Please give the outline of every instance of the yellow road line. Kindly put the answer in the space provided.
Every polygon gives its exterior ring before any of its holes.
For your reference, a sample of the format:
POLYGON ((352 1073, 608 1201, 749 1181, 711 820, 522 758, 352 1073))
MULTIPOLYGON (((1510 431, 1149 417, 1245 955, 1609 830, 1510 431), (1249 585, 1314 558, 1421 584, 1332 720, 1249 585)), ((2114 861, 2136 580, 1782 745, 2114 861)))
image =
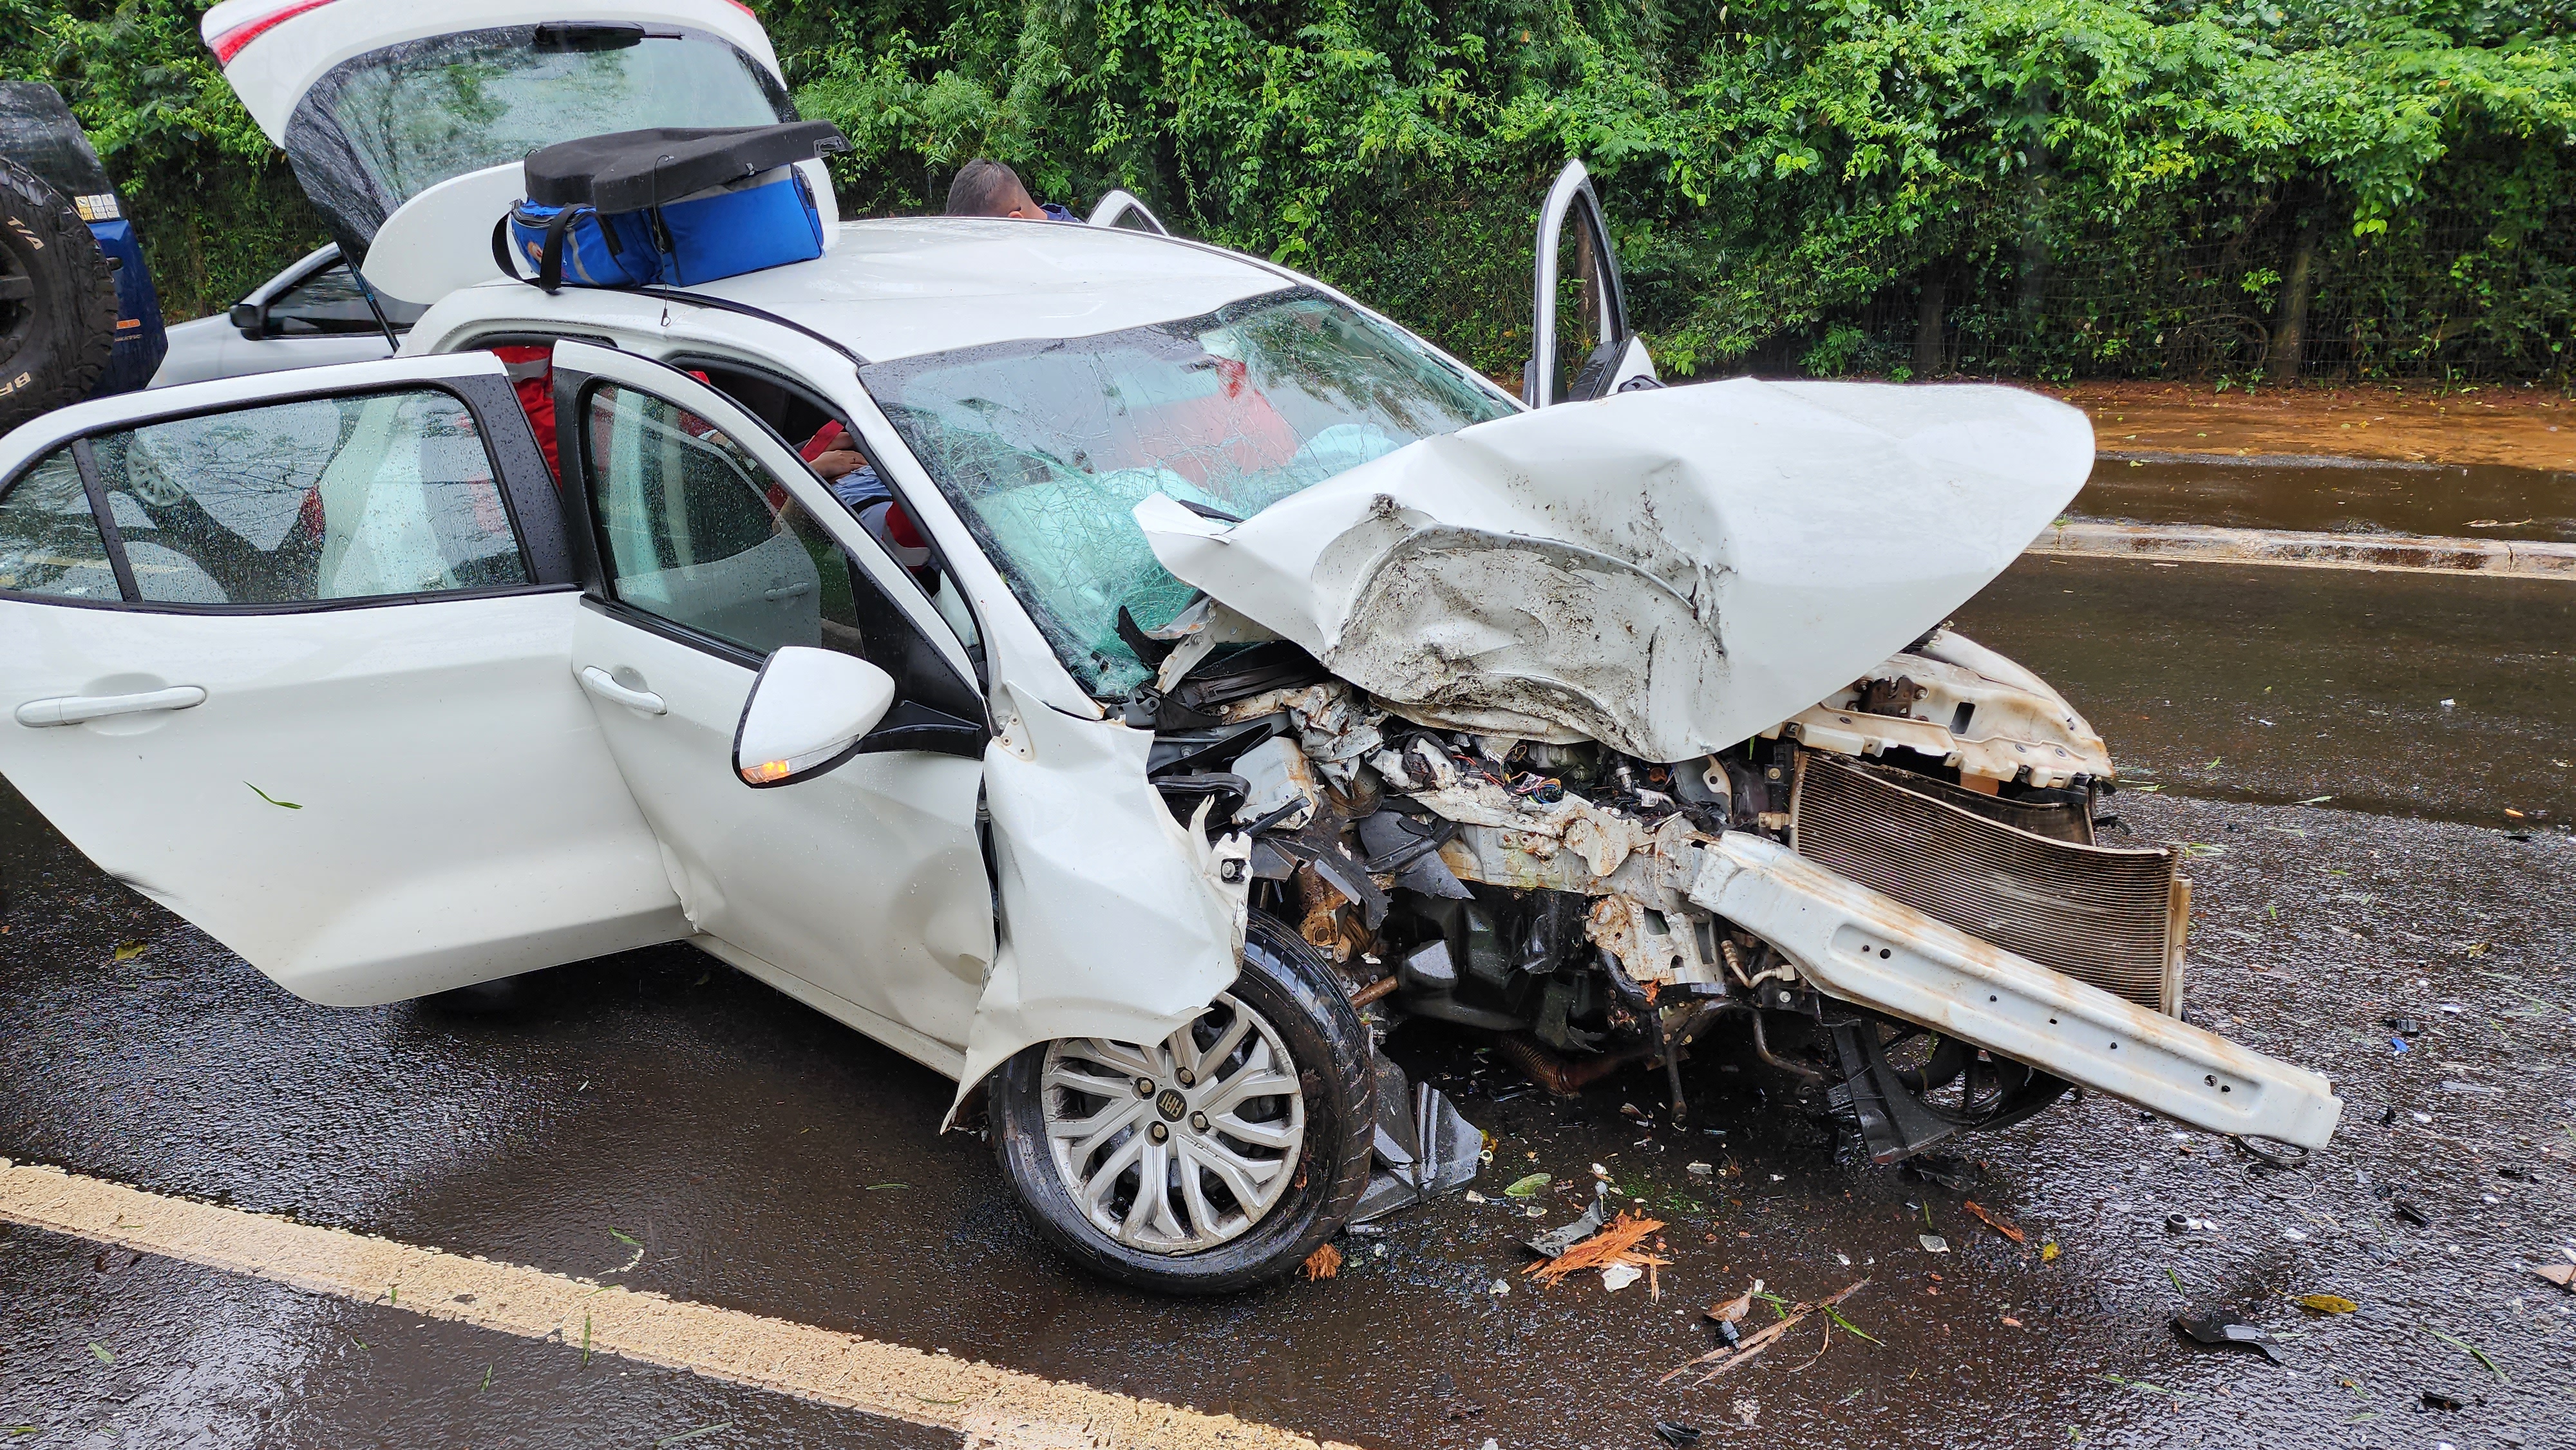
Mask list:
POLYGON ((1268 1425, 1115 1394, 774 1318, 696 1303, 149 1192, 55 1169, 0 1160, 0 1219, 290 1285, 298 1289, 579 1348, 962 1434, 967 1450, 1161 1450, 1348 1450, 1268 1425))

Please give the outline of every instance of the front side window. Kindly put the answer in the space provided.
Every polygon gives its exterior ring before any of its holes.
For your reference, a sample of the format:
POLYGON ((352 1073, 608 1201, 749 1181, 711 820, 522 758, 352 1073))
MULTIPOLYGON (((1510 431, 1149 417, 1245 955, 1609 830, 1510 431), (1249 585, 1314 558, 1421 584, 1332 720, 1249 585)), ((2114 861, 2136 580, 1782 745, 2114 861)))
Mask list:
POLYGON ((729 437, 666 399, 605 383, 588 394, 584 432, 591 503, 609 590, 619 602, 761 657, 785 645, 825 647, 873 658, 848 563, 836 542, 762 465, 729 437))
POLYGON ((71 450, 65 446, 25 473, 0 501, 0 592, 107 602, 121 598, 112 565, 71 450))
POLYGON ((1236 519, 1406 444, 1505 415, 1511 408, 1419 344, 1331 299, 1301 289, 1249 299, 1207 315, 1082 338, 1015 341, 868 365, 861 378, 924 466, 953 501, 1078 680, 1098 696, 1120 695, 1148 674, 1116 632, 1121 606, 1150 628, 1169 621, 1193 592, 1161 568, 1131 514, 1134 505, 1156 492, 1236 519))
MULTIPOLYGON (((381 330, 376 314, 346 263, 338 263, 319 271, 270 300, 265 313, 269 335, 286 337, 337 334, 371 334, 381 330)), ((385 312, 385 321, 399 331, 407 329, 426 311, 426 307, 379 295, 376 302, 385 312)))
POLYGON ((700 33, 662 31, 615 49, 549 46, 533 23, 429 37, 375 51, 341 64, 306 93, 289 122, 286 149, 307 192, 345 235, 367 239, 393 210, 438 182, 523 158, 529 152, 556 142, 641 128, 766 125, 795 119, 793 108, 765 68, 722 39, 700 33))
POLYGON ((530 579, 484 443, 470 411, 454 395, 430 388, 309 399, 167 421, 95 437, 90 442, 111 515, 142 601, 194 605, 273 605, 523 585, 530 579))

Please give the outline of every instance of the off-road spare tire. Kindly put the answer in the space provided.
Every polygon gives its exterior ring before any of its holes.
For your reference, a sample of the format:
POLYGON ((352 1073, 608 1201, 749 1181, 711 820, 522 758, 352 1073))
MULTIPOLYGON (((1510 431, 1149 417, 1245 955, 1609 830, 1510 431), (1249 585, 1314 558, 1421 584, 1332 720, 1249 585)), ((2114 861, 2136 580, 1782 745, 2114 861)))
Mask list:
POLYGON ((46 411, 83 399, 97 386, 112 359, 119 309, 115 278, 97 242, 69 199, 26 168, 0 158, 0 431, 10 430, 46 411))

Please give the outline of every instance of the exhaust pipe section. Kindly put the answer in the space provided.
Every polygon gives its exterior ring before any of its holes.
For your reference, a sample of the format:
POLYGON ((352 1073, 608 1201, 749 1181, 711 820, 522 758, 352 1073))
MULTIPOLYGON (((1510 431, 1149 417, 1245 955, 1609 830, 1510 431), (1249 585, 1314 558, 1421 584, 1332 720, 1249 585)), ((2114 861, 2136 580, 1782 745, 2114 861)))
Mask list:
POLYGON ((1818 990, 1948 1035, 2206 1131, 2318 1149, 2329 1140, 2343 1109, 2328 1080, 2034 963, 1932 918, 1749 832, 1730 832, 1702 852, 1702 867, 1688 894, 1691 901, 1773 944, 1818 990))

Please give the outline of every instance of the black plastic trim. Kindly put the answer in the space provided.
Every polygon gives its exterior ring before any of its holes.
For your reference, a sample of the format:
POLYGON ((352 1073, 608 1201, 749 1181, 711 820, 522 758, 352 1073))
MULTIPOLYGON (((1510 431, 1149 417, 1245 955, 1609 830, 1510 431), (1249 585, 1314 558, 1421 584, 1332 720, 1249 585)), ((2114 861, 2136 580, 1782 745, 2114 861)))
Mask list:
POLYGON ((724 311, 764 321, 790 330, 830 348, 848 360, 854 369, 869 366, 869 360, 830 336, 780 315, 752 305, 681 289, 647 286, 631 290, 637 295, 724 311))

